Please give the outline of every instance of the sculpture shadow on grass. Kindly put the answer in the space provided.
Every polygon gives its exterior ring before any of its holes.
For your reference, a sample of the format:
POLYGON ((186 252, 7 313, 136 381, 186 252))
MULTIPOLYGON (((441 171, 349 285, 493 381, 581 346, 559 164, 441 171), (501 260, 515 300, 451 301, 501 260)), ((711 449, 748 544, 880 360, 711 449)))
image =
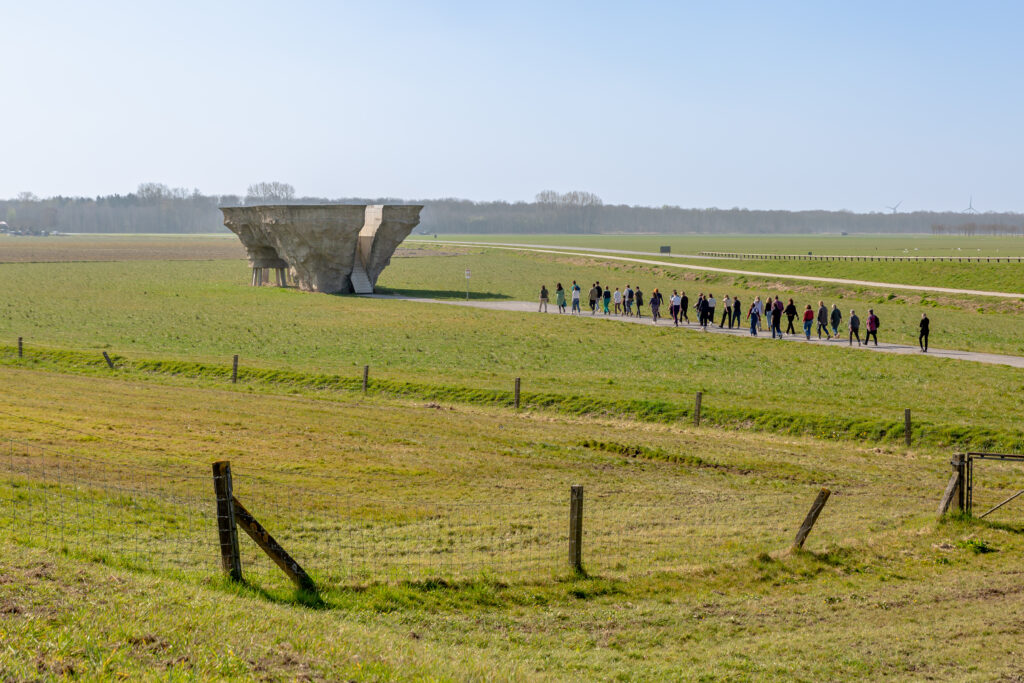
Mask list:
MULTIPOLYGON (((465 290, 443 290, 376 287, 375 294, 379 295, 437 299, 444 300, 467 300, 467 294, 465 290)), ((469 300, 510 300, 511 296, 504 294, 492 292, 481 292, 469 291, 469 300)))

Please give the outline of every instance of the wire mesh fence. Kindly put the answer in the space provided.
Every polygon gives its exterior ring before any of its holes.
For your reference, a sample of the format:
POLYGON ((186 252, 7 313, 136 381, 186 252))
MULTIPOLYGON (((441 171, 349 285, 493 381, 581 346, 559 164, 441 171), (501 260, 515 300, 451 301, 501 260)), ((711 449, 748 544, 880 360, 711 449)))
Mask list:
POLYGON ((173 573, 207 571, 217 565, 210 556, 209 545, 216 529, 212 500, 201 493, 200 483, 208 483, 199 474, 152 469, 153 477, 146 487, 136 485, 140 471, 148 468, 65 453, 30 443, 8 439, 2 463, 3 474, 0 495, 5 512, 0 523, 14 540, 118 565, 173 573))
MULTIPOLYGON (((386 496, 385 491, 346 493, 330 490, 331 479, 242 466, 234 471, 234 494, 322 588, 442 580, 452 582, 486 577, 513 582, 543 581, 569 572, 569 487, 524 490, 513 485, 498 491, 468 489, 455 500, 436 500, 429 496, 386 496)), ((171 574, 212 575, 222 571, 213 473, 185 465, 159 467, 66 453, 10 438, 0 468, 0 525, 16 540, 112 564, 171 574)), ((617 578, 676 571, 748 557, 787 546, 816 492, 816 484, 778 483, 755 491, 713 479, 703 483, 675 480, 637 489, 591 476, 586 482, 583 509, 583 563, 588 573, 617 578)), ((867 487, 837 492, 848 513, 838 520, 825 515, 814 533, 819 542, 837 541, 852 533, 851 523, 893 524, 935 503, 928 497, 903 496, 891 507, 880 506, 867 487)), ((245 579, 267 587, 289 582, 259 548, 240 533, 241 557, 245 579)))

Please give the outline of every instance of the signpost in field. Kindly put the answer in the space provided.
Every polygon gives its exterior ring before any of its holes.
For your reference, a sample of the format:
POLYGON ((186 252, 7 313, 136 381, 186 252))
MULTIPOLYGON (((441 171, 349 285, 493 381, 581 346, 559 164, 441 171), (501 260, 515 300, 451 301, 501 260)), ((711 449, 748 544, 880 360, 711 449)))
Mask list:
POLYGON ((467 302, 469 299, 469 281, 471 276, 471 272, 469 268, 465 269, 466 289, 466 296, 467 302))

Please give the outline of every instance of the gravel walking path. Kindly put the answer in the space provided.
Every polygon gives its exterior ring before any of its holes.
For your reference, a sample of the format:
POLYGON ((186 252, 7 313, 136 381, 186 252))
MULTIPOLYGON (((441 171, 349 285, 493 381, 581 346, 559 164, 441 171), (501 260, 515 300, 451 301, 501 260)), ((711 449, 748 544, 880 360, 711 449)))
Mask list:
MULTIPOLYGON (((802 333, 797 335, 784 335, 783 341, 834 346, 862 351, 867 350, 886 353, 919 355, 1024 368, 1024 357, 1008 355, 932 348, 925 355, 918 347, 888 343, 867 346, 849 345, 846 337, 830 340, 818 340, 814 334, 809 342, 802 333)), ((391 299, 525 313, 538 313, 536 302, 516 301, 473 301, 445 300, 373 293, 366 298, 391 299)), ((649 325, 654 325, 648 310, 647 316, 642 318, 599 314, 591 315, 589 310, 577 317, 602 321, 649 325)), ((708 326, 708 333, 728 335, 773 341, 768 331, 760 332, 756 338, 749 335, 749 325, 736 328, 719 328, 717 324, 708 326)), ((678 329, 702 334, 699 325, 694 323, 689 325, 681 324, 678 329)), ((547 315, 571 315, 559 313, 556 305, 549 303, 547 315)), ((662 317, 657 327, 673 328, 671 317, 667 321, 662 317)))
MULTIPOLYGON (((497 249, 606 259, 692 270, 778 279, 783 279, 869 287, 949 294, 960 294, 1001 298, 1024 299, 1024 293, 1017 293, 905 284, 777 273, 772 273, 644 259, 614 255, 618 254, 648 254, 648 252, 635 252, 623 250, 603 249, 590 249, 582 250, 578 248, 506 243, 468 242, 422 240, 407 240, 408 242, 457 246, 487 247, 497 249)), ((695 259, 707 259, 711 258, 692 255, 658 255, 660 257, 695 259)))

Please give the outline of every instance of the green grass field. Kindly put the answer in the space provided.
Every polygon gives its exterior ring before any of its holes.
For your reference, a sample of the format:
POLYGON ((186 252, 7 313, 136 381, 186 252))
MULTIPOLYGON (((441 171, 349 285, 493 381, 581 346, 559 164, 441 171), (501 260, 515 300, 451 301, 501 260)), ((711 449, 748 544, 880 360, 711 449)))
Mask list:
MULTIPOLYGON (((91 247, 94 262, 4 263, 0 329, 0 676, 6 679, 523 680, 1014 680, 1024 675, 1017 652, 1024 621, 1018 567, 1024 541, 1020 498, 983 520, 935 517, 955 448, 1023 449, 1024 369, 919 356, 891 356, 836 347, 759 341, 603 321, 249 287, 245 260, 205 260, 206 243, 127 238, 91 247), (210 462, 231 460, 236 495, 314 577, 320 594, 299 593, 247 537, 241 536, 245 585, 231 585, 220 572, 210 462), (584 485, 584 574, 572 573, 567 561, 569 486, 584 485), (803 552, 788 551, 794 533, 822 485, 833 493, 803 552), (903 446, 903 408, 914 410, 913 447, 903 446), (511 409, 512 378, 523 378, 523 410, 511 409), (693 394, 703 391, 703 426, 692 425, 693 394), (242 356, 238 384, 229 381, 231 355, 242 356), (363 364, 371 365, 369 392, 359 390, 363 364)), ((395 258, 379 284, 391 291, 438 298, 465 298, 463 270, 469 266, 474 299, 533 299, 538 282, 575 279, 751 294, 779 293, 880 311, 884 335, 907 342, 922 309, 935 319, 934 345, 1021 353, 1019 302, 964 296, 938 297, 665 270, 598 259, 436 246, 395 258)), ((988 463, 975 471, 975 508, 985 510, 1024 486, 1024 466, 988 463)), ((32 243, 33 261, 73 260, 80 255, 72 241, 32 243)))
MULTIPOLYGON (((570 235, 491 234, 480 235, 438 233, 437 240, 502 242, 575 246, 657 252, 661 246, 669 246, 675 254, 696 254, 701 251, 777 254, 796 254, 894 256, 1024 256, 1024 238, 984 236, 969 237, 920 235, 854 235, 842 236, 833 234, 813 235, 570 235)), ((434 240, 433 235, 416 235, 414 239, 434 240)))
MULTIPOLYGON (((709 338, 683 330, 642 328, 600 320, 489 311, 416 303, 311 295, 292 290, 247 287, 245 262, 133 262, 6 265, 10 297, 1 305, 0 334, 11 343, 23 336, 29 349, 95 349, 95 363, 101 349, 129 358, 226 364, 238 352, 245 367, 355 377, 365 363, 373 367, 374 378, 431 387, 457 386, 469 391, 508 391, 515 376, 523 377, 524 391, 540 393, 539 403, 649 402, 633 410, 668 419, 688 413, 694 391, 704 391, 708 418, 719 423, 851 437, 882 434, 899 428, 904 408, 912 408, 926 437, 939 444, 1021 444, 1022 373, 1019 369, 923 357, 900 358, 884 354, 871 355, 842 347, 801 347, 735 338, 709 338)), ((427 279, 425 294, 437 293, 442 281, 428 278, 453 267, 461 274, 463 262, 480 263, 488 295, 518 297, 519 289, 502 290, 522 270, 570 267, 583 277, 603 272, 600 265, 536 261, 500 252, 472 257, 447 256, 397 259, 382 286, 427 279)), ((950 307, 929 310, 935 320, 934 346, 974 334, 980 341, 962 347, 1013 352, 1021 348, 1017 313, 989 314, 950 307)), ((913 343, 912 328, 920 307, 885 298, 876 308, 883 321, 883 336, 913 343)), ((870 302, 850 299, 863 314, 870 302)), ((69 370, 78 360, 60 361, 69 370)), ((618 275, 633 281, 636 271, 618 275)))
MULTIPOLYGON (((379 284, 383 291, 456 300, 466 296, 465 270, 470 269, 469 296, 480 299, 536 300, 542 283, 552 289, 559 282, 568 288, 574 279, 587 289, 594 280, 624 290, 626 285, 641 286, 648 294, 657 286, 664 294, 676 289, 686 292, 692 301, 699 292, 712 292, 720 299, 726 294, 737 296, 747 305, 756 297, 780 296, 784 302, 792 297, 800 309, 809 302, 817 309, 817 302, 838 303, 846 317, 852 308, 863 318, 872 307, 884 322, 883 334, 887 340, 904 344, 917 344, 917 325, 923 311, 933 320, 934 346, 1020 355, 1024 353, 1024 341, 1019 332, 1024 300, 918 292, 889 288, 779 280, 768 277, 710 273, 595 258, 553 254, 523 254, 506 251, 438 247, 444 257, 396 259, 396 266, 384 272, 379 284)), ((829 264, 839 266, 860 267, 862 272, 830 273, 823 267, 811 268, 818 275, 898 282, 885 273, 893 264, 829 264)), ((927 284, 954 287, 965 283, 938 276, 927 284)), ((717 261, 707 263, 733 268, 745 263, 717 261)), ((997 280, 996 285, 1020 289, 1012 280, 997 280)), ((980 264, 933 264, 959 267, 961 271, 980 264)), ((969 284, 985 286, 985 281, 978 280, 969 284)))
MULTIPOLYGON (((774 261, 731 259, 692 259, 664 256, 653 253, 646 257, 633 256, 656 261, 761 273, 773 273, 847 279, 873 282, 946 287, 961 289, 1015 293, 1020 292, 1024 301, 1024 263, 1016 262, 971 263, 922 261, 918 262, 893 262, 797 261, 774 261)), ((651 245, 623 243, 620 247, 605 246, 606 240, 595 238, 591 240, 578 240, 580 250, 588 247, 648 251, 651 245)), ((513 236, 507 235, 490 241, 500 241, 512 244, 558 244, 559 240, 535 236, 513 236)), ((440 249, 453 248, 418 237, 415 246, 440 249)), ((789 280, 783 280, 789 287, 799 287, 800 283, 789 280)))
MULTIPOLYGON (((3 577, 0 588, 4 642, 0 665, 8 678, 241 678, 337 680, 606 679, 850 680, 929 677, 984 680, 1021 674, 1015 651, 1024 604, 1016 581, 1023 542, 1018 513, 1006 509, 990 522, 935 522, 934 507, 948 470, 947 454, 604 419, 552 419, 540 413, 511 417, 506 409, 438 408, 418 402, 251 394, 244 390, 1 369, 4 434, 16 440, 2 480, 3 577), (240 590, 220 579, 213 519, 194 510, 213 503, 208 463, 226 457, 233 461, 237 494, 323 586, 321 604, 298 598, 246 537, 241 540, 248 585, 240 590), (589 576, 573 576, 564 561, 568 486, 585 486, 584 562, 589 576), (533 534, 545 549, 538 561, 519 545, 500 555, 481 553, 480 510, 488 526, 533 534), (793 533, 820 484, 834 492, 803 553, 785 552, 793 533), (446 553, 420 555, 430 542, 400 533, 418 518, 446 531, 446 553), (64 455, 36 466, 22 458, 36 443, 64 455), (352 528, 372 530, 377 542, 352 543, 352 528), (638 456, 613 452, 606 444, 625 444, 638 456)), ((978 503, 995 500, 1020 483, 1024 473, 1004 466, 978 477, 978 503)))

